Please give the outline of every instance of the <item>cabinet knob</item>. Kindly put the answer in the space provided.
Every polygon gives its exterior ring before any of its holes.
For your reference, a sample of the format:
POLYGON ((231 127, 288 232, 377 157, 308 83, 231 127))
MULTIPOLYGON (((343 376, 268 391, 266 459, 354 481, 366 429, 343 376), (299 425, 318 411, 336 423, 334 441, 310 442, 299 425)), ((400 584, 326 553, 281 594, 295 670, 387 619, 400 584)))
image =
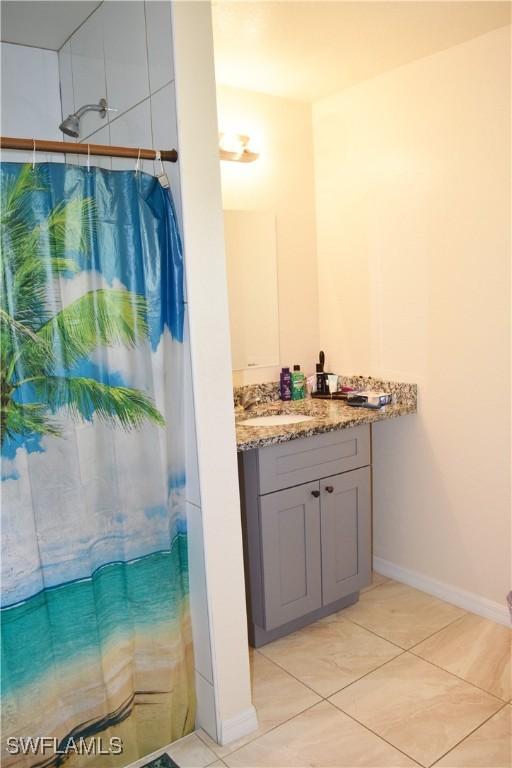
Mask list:
POLYGON ((325 487, 325 490, 329 493, 333 493, 334 489, 332 485, 329 485, 325 487))
POLYGON ((318 490, 312 490, 311 493, 313 497, 318 498, 320 495, 320 491, 318 490))

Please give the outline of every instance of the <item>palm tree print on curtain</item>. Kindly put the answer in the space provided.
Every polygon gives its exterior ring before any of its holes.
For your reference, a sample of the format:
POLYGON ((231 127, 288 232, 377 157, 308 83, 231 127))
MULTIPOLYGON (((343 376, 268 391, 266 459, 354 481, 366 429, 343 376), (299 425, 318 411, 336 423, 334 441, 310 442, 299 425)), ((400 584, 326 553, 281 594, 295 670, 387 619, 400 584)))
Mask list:
POLYGON ((2 163, 1 340, 2 561, 2 766, 124 766, 190 731, 194 723, 193 665, 189 614, 186 527, 184 507, 183 346, 183 295, 181 250, 170 196, 152 177, 136 172, 113 172, 55 164, 29 165, 2 163), (19 737, 52 737, 27 756, 19 737))
POLYGON ((90 419, 93 413, 113 426, 136 427, 146 418, 163 427, 164 421, 148 397, 137 389, 108 385, 89 377, 62 375, 99 346, 111 346, 117 343, 132 347, 140 337, 148 337, 146 298, 124 290, 106 289, 90 291, 54 315, 48 304, 48 285, 50 280, 79 270, 78 263, 66 253, 87 252, 90 233, 94 227, 94 201, 90 198, 75 197, 54 207, 43 221, 32 226, 26 214, 30 192, 41 189, 40 173, 27 164, 18 177, 3 184, 1 218, 2 240, 2 307, 0 311, 1 347, 1 438, 29 433, 60 435, 58 424, 48 414, 64 407, 73 418, 90 419), (23 402, 22 387, 31 388, 34 402, 23 402))

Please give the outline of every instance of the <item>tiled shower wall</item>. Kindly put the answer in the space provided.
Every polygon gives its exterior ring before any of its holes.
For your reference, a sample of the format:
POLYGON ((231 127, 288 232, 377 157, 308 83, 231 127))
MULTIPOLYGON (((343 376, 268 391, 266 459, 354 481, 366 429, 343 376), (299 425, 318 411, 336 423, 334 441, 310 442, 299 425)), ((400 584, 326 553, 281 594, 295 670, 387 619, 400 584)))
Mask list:
MULTIPOLYGON (((177 142, 172 45, 171 3, 157 0, 140 1, 105 0, 72 35, 59 51, 62 113, 63 118, 85 104, 96 103, 104 96, 115 112, 109 112, 103 120, 96 111, 87 113, 81 120, 81 142, 163 149, 177 148, 177 142)), ((119 158, 94 157, 93 164, 113 170, 133 170, 136 160, 119 158)), ((166 168, 181 226, 181 212, 178 165, 167 163, 166 168)), ((153 161, 144 161, 140 167, 149 173, 154 173, 153 161)), ((72 142, 76 140, 64 136, 65 140, 72 142)), ((84 163, 83 155, 78 162, 84 163)))
MULTIPOLYGON (((84 104, 96 103, 104 96, 115 112, 110 112, 104 120, 96 112, 86 113, 81 122, 80 142, 163 149, 178 149, 173 63, 171 1, 105 0, 72 35, 59 52, 60 86, 63 118, 84 104)), ((189 543, 190 599, 193 628, 198 710, 197 723, 216 738, 215 708, 205 573, 202 516, 198 477, 195 426, 188 332, 185 328, 185 407, 188 539, 189 543)), ((181 213, 179 163, 165 163, 181 231, 181 213)), ((134 170, 136 160, 91 156, 91 164, 114 170, 134 170)), ((151 161, 143 161, 141 170, 151 174, 161 168, 151 161)), ((87 163, 86 157, 70 154, 66 156, 67 162, 87 163)), ((65 141, 76 141, 63 135, 65 141)))
MULTIPOLYGON (((35 139, 61 140, 61 134, 59 130, 60 114, 59 79, 57 52, 30 46, 0 42, 1 66, 1 96, 0 127, 2 136, 35 139)), ((23 162, 33 162, 33 151, 1 150, 2 161, 23 162)), ((35 162, 63 162, 63 156, 55 153, 37 153, 35 162)))

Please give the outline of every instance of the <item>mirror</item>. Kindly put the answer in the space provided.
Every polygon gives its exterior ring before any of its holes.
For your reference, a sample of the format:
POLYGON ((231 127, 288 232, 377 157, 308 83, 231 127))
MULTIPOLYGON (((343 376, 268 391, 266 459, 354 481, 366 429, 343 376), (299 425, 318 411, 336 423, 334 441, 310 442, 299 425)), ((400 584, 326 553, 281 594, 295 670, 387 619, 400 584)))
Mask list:
POLYGON ((225 210, 224 221, 233 371, 238 371, 258 367, 268 367, 280 365, 276 237, 276 216, 272 213, 259 211, 225 210))

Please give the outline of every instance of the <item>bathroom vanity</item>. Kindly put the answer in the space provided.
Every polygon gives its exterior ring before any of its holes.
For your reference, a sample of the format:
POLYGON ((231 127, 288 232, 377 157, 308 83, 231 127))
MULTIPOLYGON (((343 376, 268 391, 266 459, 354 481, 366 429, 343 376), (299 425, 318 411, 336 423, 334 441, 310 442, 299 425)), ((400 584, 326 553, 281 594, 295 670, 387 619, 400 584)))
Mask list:
POLYGON ((273 402, 258 407, 257 414, 304 414, 310 421, 274 426, 248 426, 240 415, 237 420, 237 434, 249 634, 251 645, 258 647, 357 601, 360 589, 371 582, 371 422, 416 411, 415 390, 414 397, 379 410, 357 409, 338 402, 312 401, 288 404, 273 402))

